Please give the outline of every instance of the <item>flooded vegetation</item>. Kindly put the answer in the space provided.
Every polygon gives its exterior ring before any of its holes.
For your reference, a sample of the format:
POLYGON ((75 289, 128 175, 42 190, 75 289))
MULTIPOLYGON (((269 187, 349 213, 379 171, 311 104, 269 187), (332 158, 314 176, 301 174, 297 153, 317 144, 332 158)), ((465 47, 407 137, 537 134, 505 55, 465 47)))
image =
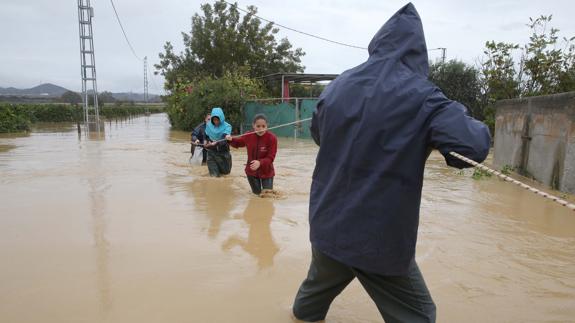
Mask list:
MULTIPOLYGON (((253 195, 244 176, 245 150, 232 150, 233 166, 231 175, 224 178, 210 178, 206 167, 190 167, 189 162, 189 133, 171 131, 166 115, 153 115, 120 122, 109 122, 101 136, 78 135, 74 123, 56 127, 38 125, 26 136, 0 135, 0 322, 291 322, 290 307, 296 292, 308 269, 310 254, 308 235, 308 198, 317 147, 309 140, 280 139, 275 166, 274 193, 264 199, 253 195)), ((575 216, 572 211, 496 178, 473 179, 468 170, 463 174, 446 166, 441 155, 432 153, 426 169, 418 240, 417 259, 438 308, 438 322, 568 322, 575 318, 575 216)), ((357 282, 353 282, 332 305, 326 322, 382 322, 377 309, 357 282)))

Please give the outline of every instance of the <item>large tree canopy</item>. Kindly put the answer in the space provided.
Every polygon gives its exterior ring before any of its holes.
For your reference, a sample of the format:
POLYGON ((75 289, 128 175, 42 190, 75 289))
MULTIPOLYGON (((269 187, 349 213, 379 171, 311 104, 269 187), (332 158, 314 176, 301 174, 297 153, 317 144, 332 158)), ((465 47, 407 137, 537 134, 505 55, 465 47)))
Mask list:
POLYGON ((218 0, 213 4, 205 4, 201 6, 202 14, 195 14, 192 18, 192 26, 190 34, 183 32, 184 51, 178 55, 174 51, 172 44, 168 42, 164 45, 165 52, 159 54, 161 61, 154 67, 166 78, 166 86, 169 90, 173 90, 176 82, 188 82, 203 77, 212 77, 219 78, 227 72, 236 72, 240 71, 250 77, 255 77, 278 72, 301 72, 305 69, 301 64, 301 57, 306 54, 300 48, 294 49, 287 39, 275 40, 278 29, 273 27, 273 23, 262 24, 261 20, 255 16, 257 12, 257 8, 253 6, 248 7, 248 12, 241 17, 237 5, 229 5, 222 0, 218 0))
POLYGON ((461 103, 467 107, 471 115, 476 118, 481 120, 485 117, 479 103, 479 99, 481 95, 478 77, 478 72, 474 67, 457 60, 451 60, 446 63, 437 62, 430 65, 429 79, 443 91, 446 96, 461 103))

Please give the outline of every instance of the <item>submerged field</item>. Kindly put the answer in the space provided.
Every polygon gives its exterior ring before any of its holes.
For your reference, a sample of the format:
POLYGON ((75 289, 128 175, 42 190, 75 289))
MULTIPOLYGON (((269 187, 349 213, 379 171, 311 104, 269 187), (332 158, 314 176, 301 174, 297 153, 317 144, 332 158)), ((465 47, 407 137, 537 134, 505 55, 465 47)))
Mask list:
MULTIPOLYGON (((310 255, 307 215, 309 191, 317 147, 309 140, 280 139, 274 185, 281 196, 267 199, 252 196, 243 174, 245 150, 234 150, 232 175, 222 179, 208 178, 206 168, 189 167, 189 133, 171 131, 165 115, 161 114, 119 122, 107 122, 101 136, 78 135, 73 123, 36 127, 26 134, 0 135, 0 322, 290 322, 289 309, 295 293, 306 273, 310 255)), ((472 179, 470 170, 462 173, 446 167, 441 155, 433 153, 426 169, 420 224, 417 258, 438 308, 438 322, 568 322, 575 318, 575 217, 572 211, 495 178, 472 179)), ((353 282, 333 304, 326 322, 382 322, 377 309, 357 282, 353 282)))

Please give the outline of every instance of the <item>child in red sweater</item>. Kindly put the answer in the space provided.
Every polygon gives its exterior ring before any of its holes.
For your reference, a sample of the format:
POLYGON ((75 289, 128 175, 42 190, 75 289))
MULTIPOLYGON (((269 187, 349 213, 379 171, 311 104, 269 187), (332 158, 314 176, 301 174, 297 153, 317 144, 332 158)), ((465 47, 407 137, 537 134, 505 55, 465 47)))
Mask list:
POLYGON ((245 171, 249 183, 254 194, 260 194, 262 189, 269 190, 273 189, 273 178, 275 174, 273 164, 277 149, 277 137, 272 133, 267 131, 267 119, 264 114, 259 114, 254 117, 252 126, 254 130, 240 137, 233 138, 228 134, 226 138, 231 146, 237 148, 246 146, 248 155, 248 161, 246 165, 245 171))

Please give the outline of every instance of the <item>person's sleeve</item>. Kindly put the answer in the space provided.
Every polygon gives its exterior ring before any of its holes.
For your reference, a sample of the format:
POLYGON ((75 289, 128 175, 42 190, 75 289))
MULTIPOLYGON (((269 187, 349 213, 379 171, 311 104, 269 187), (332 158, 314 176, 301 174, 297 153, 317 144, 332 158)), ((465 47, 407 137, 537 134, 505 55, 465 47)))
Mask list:
POLYGON ((235 137, 237 138, 233 138, 231 142, 230 140, 229 143, 232 147, 236 148, 245 147, 246 145, 244 137, 235 137))
POLYGON ((198 137, 200 133, 200 127, 197 127, 193 129, 192 134, 192 141, 195 141, 199 139, 198 137))
POLYGON ((268 168, 273 162, 275 158, 277 150, 277 138, 274 136, 272 136, 268 154, 267 154, 265 158, 260 159, 260 167, 268 168))
POLYGON ((227 135, 231 135, 232 130, 232 126, 229 123, 225 122, 224 124, 225 130, 224 128, 224 133, 227 135))
POLYGON ((227 123, 224 123, 225 130, 224 128, 224 133, 220 139, 218 139, 222 141, 219 141, 216 145, 221 147, 222 146, 228 145, 228 141, 224 139, 226 135, 231 135, 232 128, 230 124, 226 122, 227 123))
POLYGON ((322 101, 320 100, 317 105, 316 108, 313 113, 311 122, 310 131, 312 137, 315 142, 319 147, 320 144, 320 128, 319 124, 322 117, 322 110, 321 105, 322 107, 322 101))
POLYGON ((430 146, 440 151, 449 166, 460 168, 470 167, 473 166, 448 154, 451 152, 455 152, 477 162, 483 162, 489 153, 491 139, 488 127, 483 123, 467 115, 467 110, 461 103, 447 99, 440 90, 436 89, 426 100, 424 109, 430 109, 431 112, 428 133, 428 138, 430 146))

